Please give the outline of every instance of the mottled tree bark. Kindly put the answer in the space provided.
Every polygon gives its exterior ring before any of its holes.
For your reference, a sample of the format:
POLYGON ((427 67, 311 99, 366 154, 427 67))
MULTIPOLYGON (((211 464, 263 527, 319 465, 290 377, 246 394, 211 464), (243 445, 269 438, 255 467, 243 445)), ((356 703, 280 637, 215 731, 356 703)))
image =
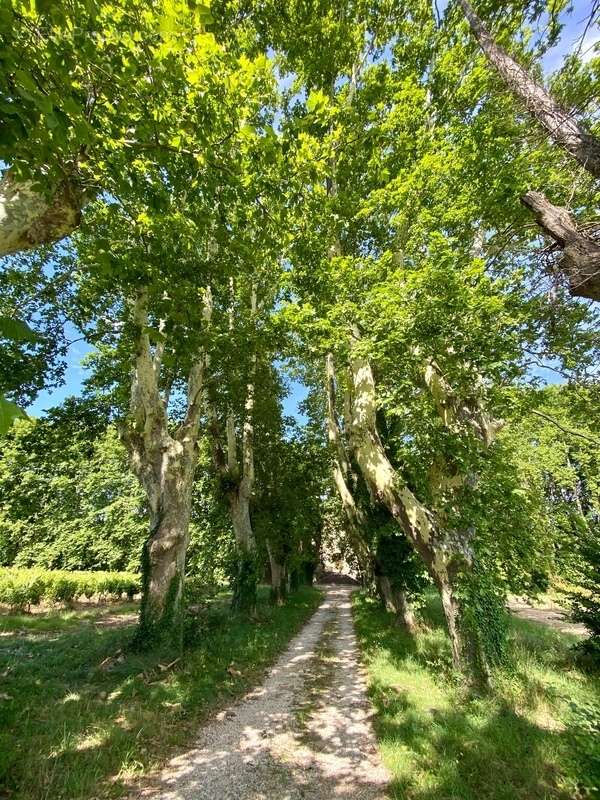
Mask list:
POLYGON ((534 213, 537 224, 564 250, 560 266, 567 276, 570 291, 572 295, 600 301, 600 245, 590 237, 578 231, 573 219, 568 210, 552 205, 542 193, 529 191, 521 199, 522 203, 534 213))
POLYGON ((414 614, 406 593, 402 591, 394 590, 384 565, 377 558, 363 532, 365 523, 364 514, 357 504, 347 481, 350 471, 350 466, 336 410, 335 372, 333 356, 330 352, 326 360, 327 401, 328 415, 328 436, 333 454, 333 472, 334 482, 341 500, 353 548, 364 576, 370 582, 375 581, 387 609, 395 614, 398 622, 412 632, 416 626, 414 614))
POLYGON ((531 114, 546 131, 552 140, 569 153, 587 170, 596 177, 600 177, 600 140, 585 130, 579 122, 556 102, 545 88, 539 84, 510 56, 497 44, 473 9, 468 0, 458 0, 473 33, 488 60, 497 71, 509 89, 520 99, 531 114))
POLYGON ((28 181, 22 182, 15 181, 9 169, 4 172, 0 181, 0 257, 58 241, 73 232, 80 223, 83 200, 81 192, 67 184, 58 188, 50 199, 32 188, 32 183, 28 181))
POLYGON ((461 425, 470 428, 486 447, 491 445, 503 424, 489 415, 484 409, 480 400, 474 395, 468 400, 459 397, 454 391, 443 374, 439 365, 431 358, 424 367, 424 380, 433 400, 437 412, 445 427, 450 430, 459 431, 461 425))
POLYGON ((252 471, 248 471, 248 463, 253 457, 251 446, 243 434, 244 471, 234 487, 228 491, 228 496, 234 533, 238 552, 238 570, 233 587, 232 608, 245 613, 251 613, 255 610, 257 599, 256 544, 250 516, 250 501, 253 488, 254 477, 252 464, 252 471))
POLYGON ((396 615, 398 623, 402 625, 410 633, 415 633, 417 626, 415 616, 411 605, 408 599, 406 592, 402 591, 396 591, 394 594, 394 600, 396 608, 396 615))
POLYGON ((130 414, 123 431, 123 440, 128 448, 133 469, 146 492, 150 510, 150 530, 143 551, 142 599, 137 637, 138 644, 146 647, 163 645, 181 647, 182 638, 183 610, 182 596, 194 473, 197 457, 198 426, 201 407, 204 357, 200 352, 192 365, 188 379, 186 412, 183 421, 173 434, 169 431, 166 399, 161 395, 159 384, 164 344, 156 345, 153 353, 148 334, 148 291, 142 288, 138 293, 133 306, 133 317, 137 332, 130 414))
POLYGON ((238 558, 237 571, 233 581, 232 608, 245 613, 253 613, 257 600, 256 543, 250 515, 250 504, 254 483, 253 427, 252 417, 254 402, 254 385, 248 384, 245 408, 245 417, 242 430, 242 465, 238 463, 237 448, 237 437, 233 415, 229 412, 227 420, 227 455, 226 459, 220 442, 219 425, 214 403, 209 403, 209 428, 213 442, 213 462, 222 479, 225 495, 229 505, 238 558))
POLYGON ((461 665, 465 654, 467 645, 464 641, 462 633, 459 628, 460 604, 452 584, 449 580, 442 578, 434 578, 437 587, 439 592, 452 648, 452 657, 454 666, 461 665))
POLYGON ((355 355, 351 358, 350 369, 353 383, 352 414, 350 429, 351 442, 355 456, 364 478, 379 501, 386 506, 422 559, 440 593, 452 647, 454 668, 461 669, 463 664, 462 656, 464 649, 459 628, 456 623, 459 601, 453 585, 454 576, 471 560, 471 555, 468 538, 450 534, 442 529, 434 514, 421 503, 399 477, 388 458, 378 433, 376 421, 376 397, 374 377, 370 364, 366 359, 355 355))
POLYGON ((326 360, 327 428, 332 460, 332 475, 342 506, 343 513, 346 520, 346 528, 364 580, 372 579, 373 573, 373 555, 363 534, 364 516, 361 509, 357 505, 348 483, 350 475, 350 466, 336 409, 335 367, 332 353, 328 353, 326 360))

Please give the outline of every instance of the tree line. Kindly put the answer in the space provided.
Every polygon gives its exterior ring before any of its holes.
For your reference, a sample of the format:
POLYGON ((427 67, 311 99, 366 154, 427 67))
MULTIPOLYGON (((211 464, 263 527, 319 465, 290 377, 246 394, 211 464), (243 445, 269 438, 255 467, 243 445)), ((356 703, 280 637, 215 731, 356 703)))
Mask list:
MULTIPOLYGON (((231 573, 235 608, 251 613, 267 560, 276 601, 282 601, 290 576, 310 578, 324 527, 345 541, 361 575, 409 627, 414 623, 411 602, 429 580, 439 591, 457 669, 476 670, 485 680, 502 654, 502 614, 505 592, 538 590, 569 547, 597 530, 597 312, 599 247, 594 225, 600 148, 597 136, 598 60, 572 56, 547 80, 540 59, 561 35, 555 6, 450 3, 441 16, 429 2, 228 2, 118 2, 12 3, 0 15, 3 114, 0 249, 3 255, 4 416, 61 376, 67 347, 65 320, 93 345, 84 406, 67 408, 65 459, 73 481, 55 512, 67 529, 72 509, 88 520, 78 533, 97 550, 103 530, 118 531, 132 547, 148 519, 141 557, 143 595, 138 641, 178 646, 181 638, 186 558, 201 519, 225 513, 234 539, 231 573), (283 416, 283 364, 308 387, 302 433, 283 416), (540 392, 535 386, 539 370, 560 374, 565 386, 540 392), (103 477, 83 462, 99 457, 111 492, 96 510, 103 477), (542 36, 534 36, 534 21, 547 21, 542 36), (92 487, 85 509, 84 475, 92 487), (123 468, 125 452, 137 485, 123 468)), ((28 518, 21 474, 40 487, 27 447, 44 463, 46 437, 61 436, 55 422, 17 423, 4 443, 4 547, 30 563, 61 539, 47 532, 20 556, 15 531, 28 518)), ((30 531, 43 530, 44 508, 30 531)))

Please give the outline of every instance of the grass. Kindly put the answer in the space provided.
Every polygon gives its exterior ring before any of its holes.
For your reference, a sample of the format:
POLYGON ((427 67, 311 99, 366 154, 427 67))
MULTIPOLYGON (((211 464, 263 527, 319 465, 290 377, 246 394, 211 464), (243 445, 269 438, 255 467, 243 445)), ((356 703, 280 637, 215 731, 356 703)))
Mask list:
POLYGON ((495 693, 479 697, 451 676, 449 644, 444 632, 440 607, 433 595, 428 597, 423 614, 426 627, 414 638, 393 625, 390 615, 363 594, 354 595, 355 623, 369 677, 370 693, 376 709, 376 732, 384 761, 392 775, 391 796, 396 800, 577 800, 600 796, 600 680, 576 668, 569 648, 577 638, 534 622, 510 618, 510 665, 495 677, 495 693))
POLYGON ((101 623, 107 616, 116 617, 133 613, 137 613, 139 606, 133 602, 121 602, 104 605, 84 607, 78 610, 72 609, 51 609, 42 613, 38 612, 32 614, 21 612, 0 615, 0 636, 12 633, 20 634, 29 633, 52 633, 80 629, 84 623, 101 623))
MULTIPOLYGON (((197 620, 194 645, 187 649, 181 661, 166 670, 152 656, 127 653, 133 625, 108 626, 96 625, 104 614, 115 614, 115 609, 54 612, 46 615, 1 617, 0 631, 0 797, 15 800, 97 800, 124 796, 137 779, 160 767, 168 756, 191 741, 200 722, 210 713, 232 701, 257 681, 319 604, 322 595, 317 589, 305 588, 291 595, 287 605, 278 609, 267 605, 267 590, 262 591, 255 621, 232 614, 224 602, 216 603, 197 620)), ((120 606, 121 613, 132 611, 130 606, 120 606)))

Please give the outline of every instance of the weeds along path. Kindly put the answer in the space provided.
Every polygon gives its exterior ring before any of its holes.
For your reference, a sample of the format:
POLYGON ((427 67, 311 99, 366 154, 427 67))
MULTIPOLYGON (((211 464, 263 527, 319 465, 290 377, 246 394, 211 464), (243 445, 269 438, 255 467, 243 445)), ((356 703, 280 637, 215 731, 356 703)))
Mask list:
POLYGON ((325 586, 326 595, 322 605, 273 667, 264 683, 203 728, 199 740, 193 749, 171 761, 160 777, 159 785, 145 791, 141 796, 172 800, 326 800, 341 798, 356 800, 384 800, 389 777, 380 761, 370 721, 372 711, 367 697, 351 615, 350 598, 352 586, 325 586))

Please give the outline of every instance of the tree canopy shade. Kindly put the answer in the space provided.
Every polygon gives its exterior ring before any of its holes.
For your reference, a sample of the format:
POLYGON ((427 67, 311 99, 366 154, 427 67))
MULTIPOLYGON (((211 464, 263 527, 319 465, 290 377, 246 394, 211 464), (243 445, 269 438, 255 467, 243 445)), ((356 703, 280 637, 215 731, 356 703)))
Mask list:
MULTIPOLYGON (((232 578, 235 608, 252 614, 258 579, 270 577, 274 602, 282 603, 289 585, 314 571, 323 525, 347 538, 365 583, 373 585, 408 628, 415 622, 411 605, 428 579, 439 589, 458 668, 474 667, 485 679, 502 656, 502 607, 506 590, 537 591, 557 563, 560 502, 547 511, 548 486, 540 471, 528 475, 518 425, 554 425, 554 434, 594 441, 596 425, 568 410, 565 396, 589 405, 597 378, 598 270, 596 136, 598 60, 572 57, 544 85, 539 58, 561 31, 552 9, 539 2, 507 6, 450 4, 441 17, 423 0, 300 3, 172 0, 32 4, 12 1, 0 12, 3 179, 0 200, 0 251, 3 255, 1 388, 11 400, 32 399, 42 386, 60 380, 64 356, 63 323, 68 319, 94 347, 86 399, 105 409, 100 430, 82 409, 81 432, 69 442, 56 486, 81 470, 82 488, 47 506, 80 522, 81 542, 97 538, 99 526, 110 525, 118 556, 90 547, 89 558, 99 564, 133 567, 143 513, 150 519, 142 553, 143 597, 138 643, 180 646, 187 550, 200 516, 217 520, 188 563, 198 565, 213 547, 232 578), (283 417, 284 361, 308 385, 307 425, 300 431, 283 417), (567 377, 569 387, 539 396, 533 391, 534 370, 546 365, 567 377), (550 22, 538 43, 530 37, 529 22, 543 12, 550 22), (142 491, 120 473, 125 448, 142 491), (118 524, 110 512, 117 497, 127 498, 118 524), (545 247, 525 205, 554 244, 545 247), (80 466, 84 454, 102 467, 90 474, 80 466)), ((29 516, 33 539, 18 555, 15 542, 26 511, 11 470, 39 486, 23 461, 28 441, 39 460, 62 428, 52 420, 19 424, 6 440, 6 561, 62 561, 77 526, 62 518, 54 541, 35 513, 29 516)), ((577 467, 592 476, 595 468, 586 454, 577 467)), ((529 443, 547 467, 551 451, 529 443)), ((77 419, 76 403, 55 414, 77 419)))

